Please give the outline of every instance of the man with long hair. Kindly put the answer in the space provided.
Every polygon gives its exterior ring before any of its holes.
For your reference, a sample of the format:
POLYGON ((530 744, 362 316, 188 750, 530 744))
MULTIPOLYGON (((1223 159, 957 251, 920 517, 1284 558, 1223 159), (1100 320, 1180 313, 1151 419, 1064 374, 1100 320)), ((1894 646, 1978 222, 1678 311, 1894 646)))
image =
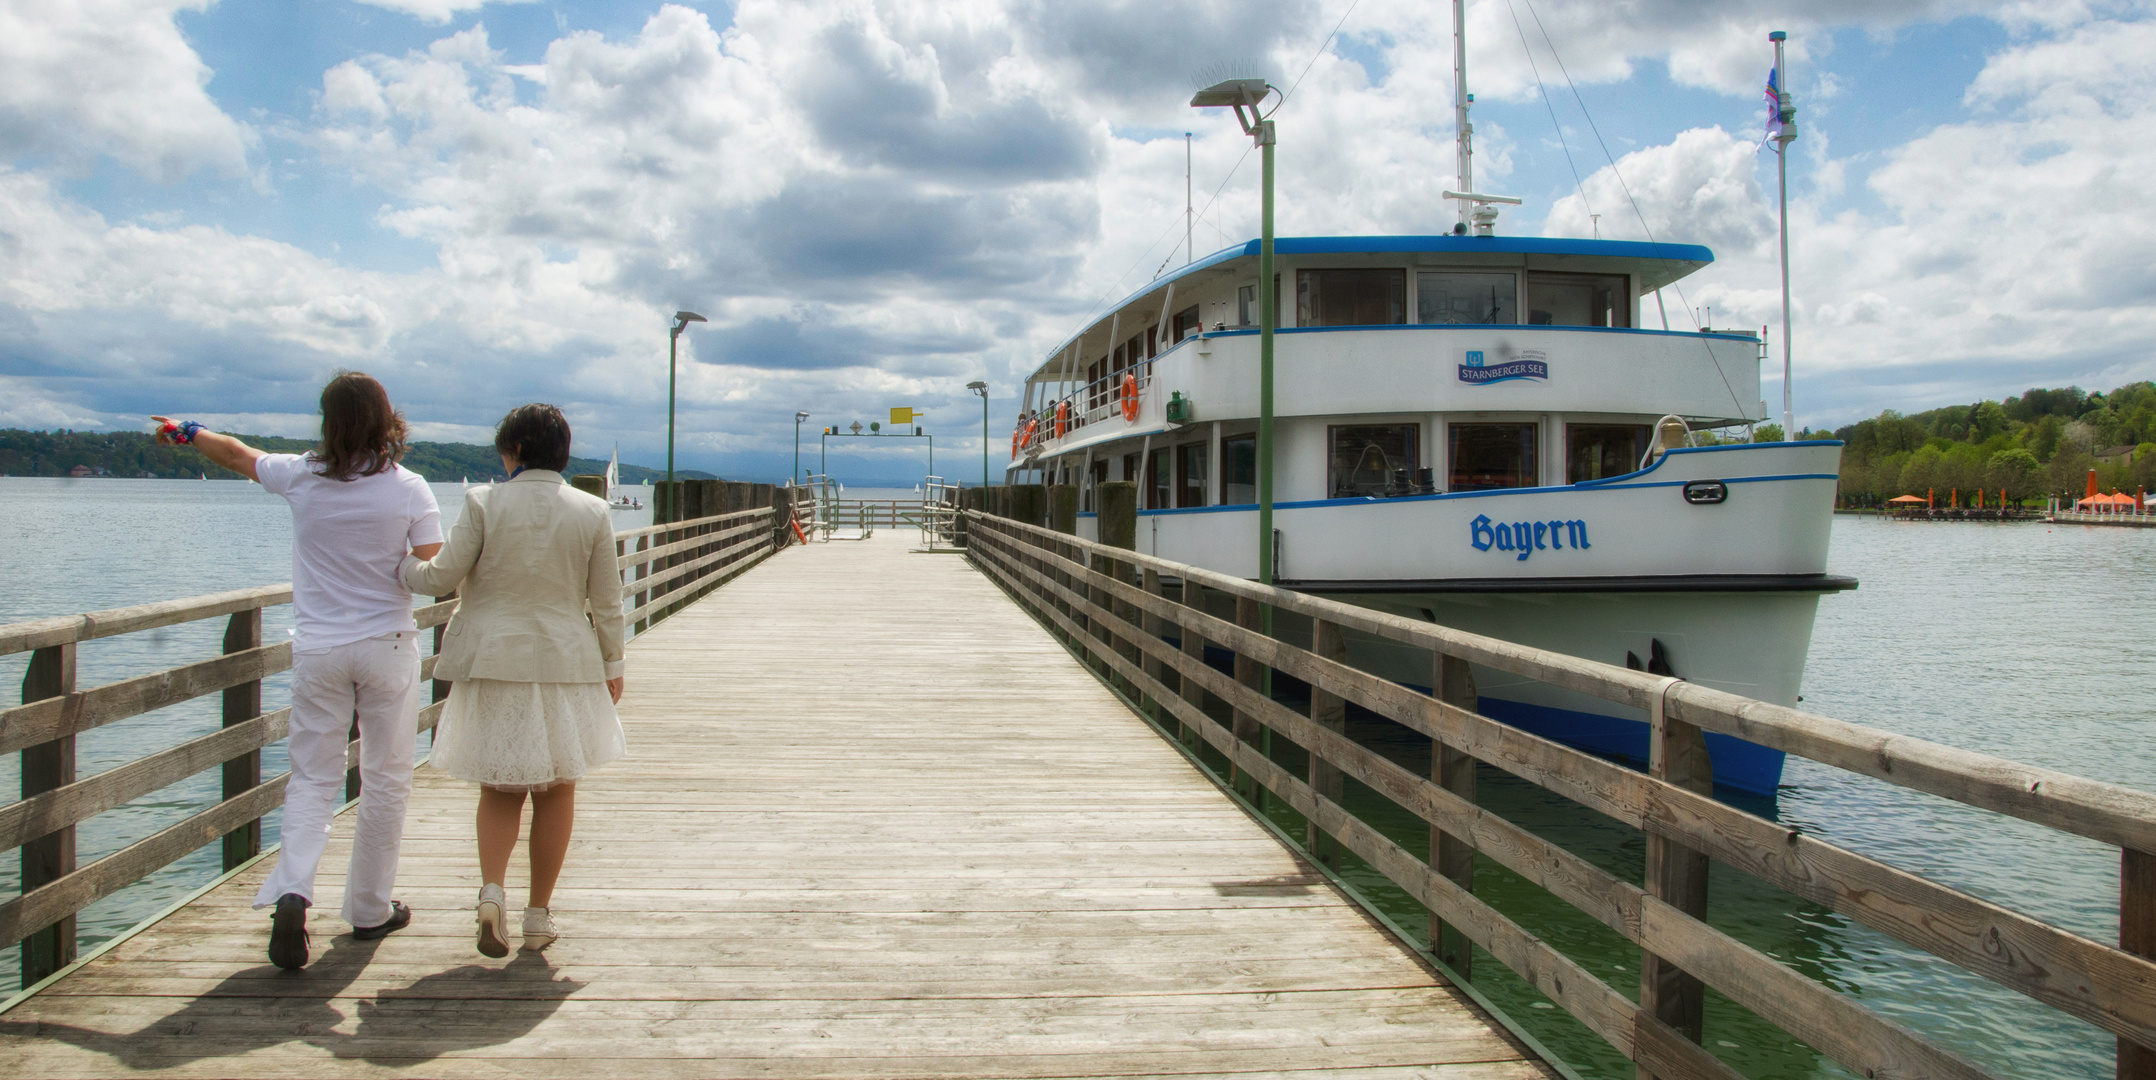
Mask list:
POLYGON ((420 659, 410 594, 398 577, 406 553, 429 559, 443 544, 438 507, 424 479, 398 464, 407 447, 407 426, 379 382, 360 372, 340 372, 321 391, 321 444, 307 455, 266 453, 193 422, 157 417, 160 443, 192 445, 212 462, 245 476, 288 501, 293 517, 294 658, 289 728, 291 773, 285 795, 279 860, 256 896, 255 908, 274 907, 269 957, 280 969, 302 969, 310 958, 306 914, 343 785, 348 731, 356 720, 360 734, 362 791, 341 914, 360 941, 378 939, 409 924, 410 910, 391 898, 414 766, 420 659))

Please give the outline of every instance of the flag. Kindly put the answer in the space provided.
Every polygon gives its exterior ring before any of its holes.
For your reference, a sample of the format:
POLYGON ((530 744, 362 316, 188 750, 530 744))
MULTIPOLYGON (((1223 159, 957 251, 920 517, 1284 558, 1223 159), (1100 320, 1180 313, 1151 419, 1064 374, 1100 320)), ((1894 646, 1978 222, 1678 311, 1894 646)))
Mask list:
POLYGON ((1778 138, 1782 133, 1781 107, 1782 103, 1778 85, 1778 71, 1771 67, 1765 87, 1765 100, 1768 107, 1768 113, 1765 126, 1766 134, 1769 139, 1778 138))

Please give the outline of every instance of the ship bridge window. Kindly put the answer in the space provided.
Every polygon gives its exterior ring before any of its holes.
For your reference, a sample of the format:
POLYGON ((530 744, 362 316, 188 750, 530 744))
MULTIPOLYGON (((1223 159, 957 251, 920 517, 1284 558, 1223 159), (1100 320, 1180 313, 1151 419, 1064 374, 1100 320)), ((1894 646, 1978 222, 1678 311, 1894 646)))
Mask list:
POLYGON ((1207 470, 1208 445, 1204 443, 1188 443, 1177 447, 1176 484, 1176 507, 1201 507, 1205 505, 1205 485, 1207 470))
POLYGON ((1347 326, 1405 324, 1405 271, 1380 269, 1330 269, 1297 271, 1297 326, 1347 326))
POLYGON ((1173 315, 1173 341, 1179 343, 1203 330, 1200 312, 1198 305, 1193 305, 1173 315))
POLYGON ((1227 436, 1221 440, 1221 497, 1223 505, 1249 505, 1257 502, 1256 434, 1227 436))
POLYGON ((1646 452, 1652 427, 1645 425, 1567 424, 1566 429, 1567 451, 1567 483, 1576 483, 1622 475, 1638 470, 1646 452))
POLYGON ((1529 487, 1537 485, 1537 463, 1538 425, 1533 423, 1501 424, 1450 424, 1449 490, 1458 491, 1529 487))
POLYGON ((1631 307, 1627 281, 1624 276, 1539 272, 1530 272, 1527 284, 1530 325, 1630 327, 1631 307))
POLYGON ((1417 276, 1417 320, 1422 324, 1517 324, 1517 277, 1509 273, 1420 272, 1417 276))
POLYGON ((1328 427, 1330 445, 1329 484, 1330 498, 1345 498, 1408 493, 1412 474, 1419 461, 1417 440, 1419 425, 1337 425, 1328 427))

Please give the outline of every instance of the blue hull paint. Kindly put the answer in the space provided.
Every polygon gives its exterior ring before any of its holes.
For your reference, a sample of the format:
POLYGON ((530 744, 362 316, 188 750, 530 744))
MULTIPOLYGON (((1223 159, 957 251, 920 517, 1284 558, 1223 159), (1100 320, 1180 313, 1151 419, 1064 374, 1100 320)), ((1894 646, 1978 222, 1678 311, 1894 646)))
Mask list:
MULTIPOLYGON (((1485 696, 1478 698, 1478 711, 1483 715, 1531 733, 1599 754, 1642 764, 1648 760, 1649 730, 1646 722, 1523 703, 1485 696)), ((1711 731, 1705 735, 1716 784, 1759 795, 1775 795, 1785 758, 1784 752, 1711 731)))

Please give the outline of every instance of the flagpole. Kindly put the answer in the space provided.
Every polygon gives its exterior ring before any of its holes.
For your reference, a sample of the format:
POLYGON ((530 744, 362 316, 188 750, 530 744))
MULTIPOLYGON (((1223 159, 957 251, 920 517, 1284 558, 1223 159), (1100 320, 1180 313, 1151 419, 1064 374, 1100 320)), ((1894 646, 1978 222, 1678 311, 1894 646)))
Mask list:
POLYGON ((1793 441, 1797 436, 1793 411, 1791 320, 1791 302, 1790 298, 1787 209, 1786 148, 1797 137, 1793 118, 1796 111, 1788 91, 1784 54, 1785 32, 1775 31, 1769 34, 1775 50, 1774 78, 1777 115, 1776 147, 1778 172, 1780 255, 1783 324, 1782 347, 1784 354, 1783 393, 1783 432, 1785 441, 1793 441))

